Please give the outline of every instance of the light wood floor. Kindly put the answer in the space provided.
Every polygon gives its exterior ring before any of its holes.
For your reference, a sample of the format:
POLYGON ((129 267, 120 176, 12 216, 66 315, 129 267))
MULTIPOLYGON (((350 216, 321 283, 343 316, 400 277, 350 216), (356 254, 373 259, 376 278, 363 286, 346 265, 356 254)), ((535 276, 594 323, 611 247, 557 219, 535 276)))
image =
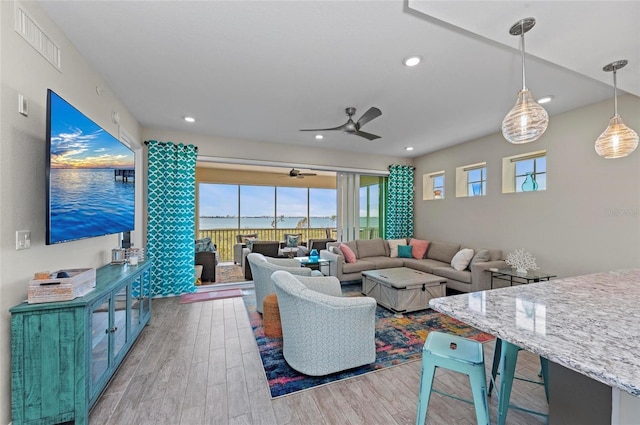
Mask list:
MULTIPOLYGON (((147 327, 98 401, 90 416, 90 425, 154 424, 158 425, 247 424, 415 424, 421 362, 414 362, 271 400, 256 344, 242 299, 238 298, 183 304, 176 298, 153 299, 152 323, 147 327)), ((475 424, 474 406, 433 393, 429 407, 427 424, 475 424)), ((542 386, 515 380, 511 401, 542 412, 547 409, 542 386)), ((471 398, 467 376, 439 369, 433 387, 464 397, 471 398)), ((529 353, 521 351, 516 373, 535 378, 539 367, 538 358, 529 353)), ((529 425, 544 424, 544 418, 510 409, 507 424, 529 425)), ((486 363, 490 366, 494 343, 486 343, 485 347, 486 363)), ((496 400, 490 399, 492 423, 496 421, 496 400)))

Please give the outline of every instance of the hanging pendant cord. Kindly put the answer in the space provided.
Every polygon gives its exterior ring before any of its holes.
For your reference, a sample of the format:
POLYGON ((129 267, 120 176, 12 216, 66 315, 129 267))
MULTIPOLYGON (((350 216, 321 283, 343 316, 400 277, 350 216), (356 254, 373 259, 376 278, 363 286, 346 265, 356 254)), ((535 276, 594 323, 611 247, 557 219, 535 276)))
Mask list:
POLYGON ((614 91, 614 116, 618 115, 617 114, 617 71, 615 68, 613 71, 614 91))
POLYGON ((523 90, 527 89, 526 88, 526 85, 525 80, 526 82, 525 67, 525 42, 524 37, 525 31, 524 24, 524 20, 522 20, 521 23, 521 42, 522 50, 521 48, 522 60, 522 76, 523 90))

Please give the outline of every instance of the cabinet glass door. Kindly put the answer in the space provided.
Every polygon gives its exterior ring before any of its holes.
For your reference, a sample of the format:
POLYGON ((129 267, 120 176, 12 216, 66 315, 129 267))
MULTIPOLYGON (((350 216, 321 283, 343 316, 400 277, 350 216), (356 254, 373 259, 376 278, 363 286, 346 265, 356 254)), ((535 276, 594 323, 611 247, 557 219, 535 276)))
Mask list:
POLYGON ((151 274, 150 270, 145 270, 142 275, 142 279, 141 286, 142 284, 141 296, 141 315, 143 318, 150 314, 151 306, 151 295, 150 297, 151 289, 151 274))
POLYGON ((141 302, 142 297, 141 292, 141 283, 142 279, 139 275, 131 284, 131 304, 130 325, 131 333, 135 334, 137 329, 140 325, 141 315, 140 316, 141 302))
POLYGON ((129 286, 125 284, 114 296, 114 308, 113 325, 111 329, 114 338, 113 342, 114 346, 113 353, 115 359, 120 355, 120 352, 127 342, 127 306, 129 290, 129 286))
POLYGON ((91 350, 92 355, 91 360, 91 382, 93 387, 98 383, 107 370, 109 366, 109 310, 111 298, 108 297, 94 304, 94 306, 91 310, 91 343, 92 341, 91 350))

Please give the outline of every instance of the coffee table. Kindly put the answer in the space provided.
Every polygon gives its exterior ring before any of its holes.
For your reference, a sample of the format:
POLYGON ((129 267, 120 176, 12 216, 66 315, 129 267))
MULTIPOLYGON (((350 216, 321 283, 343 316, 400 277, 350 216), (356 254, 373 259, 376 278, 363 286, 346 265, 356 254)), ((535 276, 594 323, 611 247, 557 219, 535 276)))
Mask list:
POLYGON ((315 260, 311 260, 310 257, 299 257, 294 257, 299 261, 303 267, 311 268, 313 270, 318 270, 322 272, 321 267, 326 265, 328 268, 328 275, 332 274, 331 273, 331 262, 326 259, 319 258, 315 260))
POLYGON ((396 313, 402 313, 428 309, 430 299, 446 296, 446 278, 404 267, 377 270, 362 271, 362 293, 373 298, 382 306, 396 313))

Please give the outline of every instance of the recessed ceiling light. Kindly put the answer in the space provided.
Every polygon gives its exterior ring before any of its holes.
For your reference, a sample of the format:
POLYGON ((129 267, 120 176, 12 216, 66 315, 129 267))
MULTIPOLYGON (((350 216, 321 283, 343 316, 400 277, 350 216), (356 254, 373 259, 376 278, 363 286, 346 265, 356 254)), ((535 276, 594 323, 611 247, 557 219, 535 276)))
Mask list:
POLYGON ((405 66, 412 67, 417 65, 421 62, 422 58, 419 56, 414 56, 403 59, 403 62, 405 66))
POLYGON ((195 122, 195 118, 189 116, 185 116, 184 119, 187 122, 191 123, 195 122))
POLYGON ((537 102, 540 104, 544 104, 549 102, 554 99, 554 96, 552 95, 546 95, 548 96, 544 96, 538 99, 537 102))
POLYGON ((315 134, 315 139, 319 140, 323 139, 323 135, 321 134, 317 134, 316 136, 315 134))
POLYGON ((405 147, 405 149, 406 151, 410 151, 414 150, 414 147, 410 146, 409 146, 405 147))

